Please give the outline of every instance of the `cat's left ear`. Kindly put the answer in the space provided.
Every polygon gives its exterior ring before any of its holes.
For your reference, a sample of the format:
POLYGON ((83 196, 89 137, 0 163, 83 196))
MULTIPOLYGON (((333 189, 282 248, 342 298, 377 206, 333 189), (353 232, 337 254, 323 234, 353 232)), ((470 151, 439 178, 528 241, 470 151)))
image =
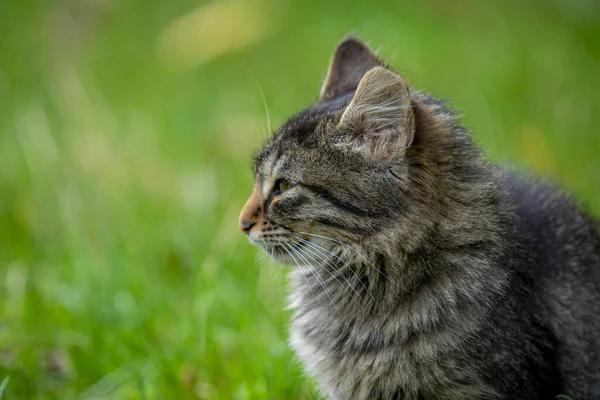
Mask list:
POLYGON ((415 126, 409 87, 399 75, 383 67, 375 67, 367 72, 361 80, 351 103, 345 110, 339 122, 338 129, 342 133, 341 142, 349 146, 355 151, 362 153, 369 160, 378 163, 387 163, 404 154, 411 144, 414 137, 415 126))
POLYGON ((334 53, 328 69, 327 75, 321 89, 319 101, 322 102, 328 101, 356 89, 361 79, 369 69, 381 64, 376 55, 363 43, 359 40, 349 35, 339 43, 334 53))

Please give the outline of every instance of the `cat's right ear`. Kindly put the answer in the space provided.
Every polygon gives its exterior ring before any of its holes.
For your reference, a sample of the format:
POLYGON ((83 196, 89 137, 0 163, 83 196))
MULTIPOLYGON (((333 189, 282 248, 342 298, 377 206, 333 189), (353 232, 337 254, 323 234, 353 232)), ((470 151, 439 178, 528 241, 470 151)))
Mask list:
POLYGON ((330 63, 327 75, 321 89, 319 102, 324 102, 356 89, 360 81, 367 71, 373 67, 381 64, 376 55, 364 44, 356 38, 349 36, 340 42, 337 47, 330 63))
POLYGON ((382 67, 376 67, 369 70, 362 79, 351 102, 343 113, 337 127, 345 132, 344 139, 338 142, 339 145, 345 145, 352 150, 360 153, 367 159, 378 164, 392 162, 396 157, 404 155, 406 151, 413 141, 415 128, 410 90, 404 79, 394 72, 382 67))

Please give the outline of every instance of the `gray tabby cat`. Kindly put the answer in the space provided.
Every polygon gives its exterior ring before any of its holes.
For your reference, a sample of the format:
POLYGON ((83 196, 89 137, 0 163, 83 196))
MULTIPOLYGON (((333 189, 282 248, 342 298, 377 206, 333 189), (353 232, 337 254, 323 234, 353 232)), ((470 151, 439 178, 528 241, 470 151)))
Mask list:
POLYGON ((561 393, 575 399, 600 399, 600 238, 598 225, 567 195, 548 184, 519 175, 487 162, 454 112, 439 101, 413 89, 357 39, 347 38, 337 46, 319 100, 286 121, 254 157, 254 189, 240 215, 239 226, 249 239, 279 261, 297 266, 291 272, 291 307, 294 311, 290 342, 309 373, 317 379, 324 393, 331 399, 553 399, 561 393))

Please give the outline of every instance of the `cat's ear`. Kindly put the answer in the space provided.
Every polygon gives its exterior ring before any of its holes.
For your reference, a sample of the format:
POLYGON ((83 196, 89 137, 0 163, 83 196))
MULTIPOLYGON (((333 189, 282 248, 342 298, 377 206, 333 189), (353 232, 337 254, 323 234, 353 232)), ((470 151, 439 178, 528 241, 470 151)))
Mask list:
POLYGON ((330 100, 343 94, 356 89, 361 79, 368 70, 373 67, 380 64, 377 57, 367 46, 357 39, 350 36, 341 41, 337 47, 330 63, 327 75, 321 89, 319 101, 321 102, 330 100))
POLYGON ((415 126, 409 87, 399 75, 383 67, 375 67, 367 72, 361 80, 351 102, 342 115, 338 127, 344 134, 343 142, 349 145, 355 150, 360 152, 372 161, 380 163, 390 162, 395 158, 404 154, 413 141, 415 126))

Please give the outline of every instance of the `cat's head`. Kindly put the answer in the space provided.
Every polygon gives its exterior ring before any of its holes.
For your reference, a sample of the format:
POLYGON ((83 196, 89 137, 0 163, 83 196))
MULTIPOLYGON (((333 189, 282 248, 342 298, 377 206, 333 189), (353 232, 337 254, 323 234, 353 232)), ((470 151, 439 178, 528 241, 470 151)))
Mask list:
POLYGON ((257 154, 254 161, 254 188, 239 217, 239 227, 253 243, 261 247, 278 260, 288 263, 308 263, 323 258, 325 252, 342 245, 360 243, 395 228, 409 210, 412 185, 407 158, 415 137, 415 103, 407 84, 401 76, 385 66, 369 48, 355 38, 347 38, 340 43, 335 51, 318 101, 290 118, 267 142, 257 154))

